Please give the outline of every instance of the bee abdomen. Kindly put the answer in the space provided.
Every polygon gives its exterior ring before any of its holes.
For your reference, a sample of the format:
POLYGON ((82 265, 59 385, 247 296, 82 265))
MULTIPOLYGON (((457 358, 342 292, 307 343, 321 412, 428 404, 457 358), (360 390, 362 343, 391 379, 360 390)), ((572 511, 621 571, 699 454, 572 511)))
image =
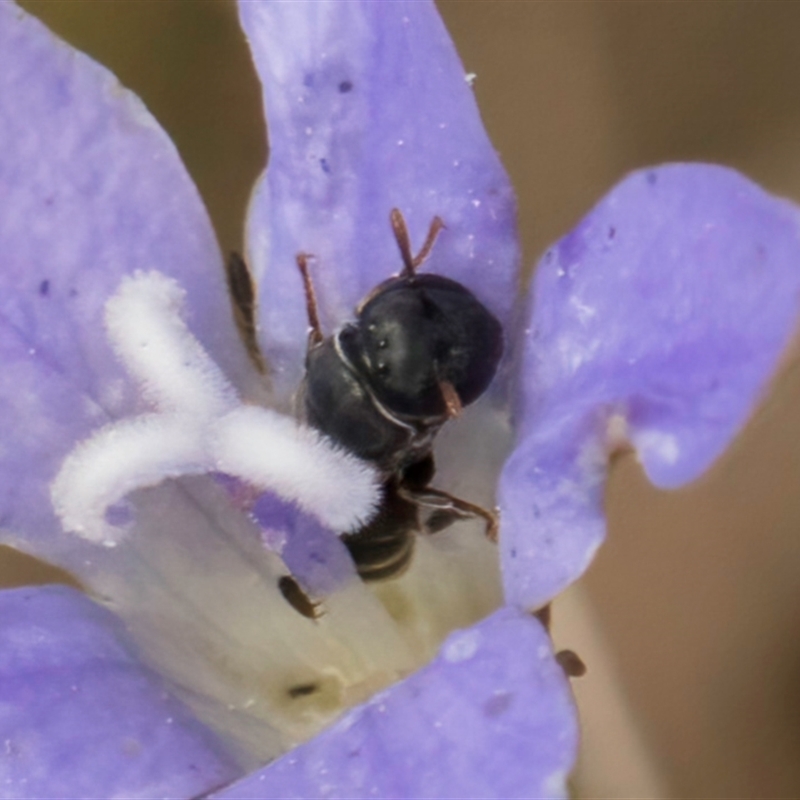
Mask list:
POLYGON ((371 523, 356 533, 342 536, 342 540, 348 549, 355 563, 359 576, 366 581, 375 581, 398 577, 406 570, 412 558, 416 532, 419 528, 419 513, 417 504, 401 496, 395 481, 390 481, 385 487, 385 493, 379 513, 371 523))
POLYGON ((389 535, 376 535, 364 537, 361 533, 341 537, 355 563, 358 574, 363 581, 378 581, 398 577, 407 569, 413 554, 415 532, 410 530, 398 530, 389 535))

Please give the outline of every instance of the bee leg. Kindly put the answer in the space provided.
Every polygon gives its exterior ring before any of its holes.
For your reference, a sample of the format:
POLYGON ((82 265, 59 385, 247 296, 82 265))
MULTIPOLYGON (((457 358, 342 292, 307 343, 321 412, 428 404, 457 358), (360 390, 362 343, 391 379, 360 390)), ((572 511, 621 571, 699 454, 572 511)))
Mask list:
POLYGON ((249 356, 257 371, 261 374, 266 374, 267 370, 265 361, 260 349, 257 338, 256 312, 257 304, 255 283, 244 259, 237 252, 231 252, 226 265, 226 280, 232 304, 235 324, 249 356))
MULTIPOLYGON (((555 660, 569 678, 576 678, 581 677, 586 674, 587 668, 582 659, 573 651, 569 649, 563 649, 555 653, 555 660)), ((539 620, 549 635, 551 635, 551 604, 549 603, 536 611, 530 613, 539 620)))
POLYGON ((284 575, 278 581, 278 588, 284 598, 292 607, 296 611, 303 616, 313 621, 317 620, 325 613, 321 602, 312 600, 302 588, 295 578, 290 575, 284 575))
POLYGON ((569 678, 577 678, 582 677, 587 673, 587 668, 583 660, 573 651, 568 649, 564 649, 559 651, 555 654, 555 658, 558 664, 569 678))
POLYGON ((421 489, 411 489, 407 487, 401 487, 397 492, 403 497, 433 511, 432 521, 428 526, 429 532, 434 533, 444 529, 457 520, 462 519, 481 518, 486 524, 486 537, 495 544, 498 540, 499 522, 497 514, 482 507, 456 497, 446 492, 428 487, 421 489))

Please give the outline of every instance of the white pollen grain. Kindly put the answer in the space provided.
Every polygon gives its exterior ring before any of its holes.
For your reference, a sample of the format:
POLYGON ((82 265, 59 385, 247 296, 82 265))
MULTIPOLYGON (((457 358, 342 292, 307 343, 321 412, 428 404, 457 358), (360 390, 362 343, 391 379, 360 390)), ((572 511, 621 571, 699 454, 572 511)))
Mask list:
POLYGON ((680 449, 677 438, 671 434, 655 430, 644 430, 636 433, 631 437, 636 448, 643 456, 646 454, 657 458, 663 462, 671 465, 676 463, 680 455, 680 449))
POLYGON ((445 643, 442 653, 445 660, 451 663, 455 663, 467 660, 473 657, 477 651, 479 643, 480 636, 477 631, 467 631, 458 634, 445 643))

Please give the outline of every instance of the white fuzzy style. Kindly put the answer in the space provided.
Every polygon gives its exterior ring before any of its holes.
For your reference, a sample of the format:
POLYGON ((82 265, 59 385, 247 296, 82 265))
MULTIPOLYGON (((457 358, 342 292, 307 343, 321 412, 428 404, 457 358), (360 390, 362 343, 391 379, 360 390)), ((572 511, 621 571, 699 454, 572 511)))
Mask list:
POLYGON ((178 415, 154 414, 126 420, 104 427, 79 445, 68 455, 51 487, 51 497, 53 506, 65 529, 95 542, 111 546, 117 544, 126 532, 124 528, 112 526, 105 519, 106 510, 137 488, 156 485, 166 478, 205 472, 208 458, 193 418, 189 424, 178 415))
POLYGON ((156 412, 106 425, 80 444, 67 456, 51 487, 52 504, 65 530, 99 543, 114 545, 124 537, 126 528, 113 526, 106 518, 107 509, 135 489, 153 486, 165 479, 219 470, 295 503, 337 533, 355 530, 374 515, 380 491, 375 470, 311 429, 272 410, 243 404, 226 377, 186 326, 180 315, 185 292, 176 281, 157 272, 138 273, 124 279, 119 289, 106 305, 106 324, 110 343, 156 412))
POLYGON ((169 411, 206 417, 215 416, 230 410, 240 403, 237 394, 217 365, 193 336, 182 319, 185 291, 176 281, 158 272, 153 271, 124 278, 117 292, 106 304, 105 322, 110 343, 132 377, 140 383, 147 400, 160 411, 169 411))
POLYGON ((242 406, 219 421, 216 428, 217 438, 213 445, 220 472, 236 475, 254 485, 270 488, 282 497, 291 497, 305 510, 321 518, 322 511, 330 528, 341 532, 356 531, 376 510, 376 495, 373 470, 364 462, 341 449, 331 447, 330 442, 312 429, 297 424, 292 419, 265 408, 250 406, 242 406), (361 510, 361 516, 354 520, 355 510, 361 510))

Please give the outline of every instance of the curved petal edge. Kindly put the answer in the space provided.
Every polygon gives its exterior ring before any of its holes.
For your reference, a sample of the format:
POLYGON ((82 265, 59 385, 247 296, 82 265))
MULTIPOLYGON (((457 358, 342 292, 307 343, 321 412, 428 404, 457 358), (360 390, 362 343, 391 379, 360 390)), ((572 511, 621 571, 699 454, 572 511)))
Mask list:
POLYGON ((626 442, 633 445, 650 479, 659 487, 673 488, 697 478, 723 452, 758 403, 796 327, 800 292, 800 216, 796 206, 774 197, 731 169, 709 165, 675 164, 634 173, 614 188, 578 226, 545 254, 536 275, 517 402, 518 443, 501 476, 500 497, 503 523, 502 562, 507 600, 528 609, 543 604, 577 578, 587 566, 606 533, 602 502, 609 455, 626 442))
POLYGON ((567 798, 566 779, 576 757, 578 734, 577 718, 568 681, 553 656, 550 640, 537 620, 513 608, 504 608, 471 628, 454 633, 444 642, 436 661, 347 714, 330 729, 253 775, 214 795, 215 800, 244 800, 248 798, 489 798, 567 798))
POLYGON ((313 3, 240 2, 240 15, 262 80, 269 129, 270 162, 254 193, 248 217, 248 259, 258 280, 263 347, 271 367, 276 396, 283 400, 294 391, 302 375, 307 327, 304 293, 294 258, 301 251, 314 256, 311 266, 323 326, 328 332, 351 317, 357 304, 370 290, 399 270, 402 264, 389 222, 390 209, 397 206, 407 219, 414 251, 421 247, 434 215, 446 223, 423 269, 455 278, 473 291, 504 323, 508 318, 516 288, 519 251, 514 194, 507 176, 485 132, 463 68, 433 2, 429 0, 394 0, 390 2, 319 0, 313 3))
POLYGON ((118 619, 77 591, 60 585, 0 591, 0 742, 0 796, 11 798, 38 798, 59 797, 110 798, 194 797, 232 780, 240 772, 209 731, 196 721, 157 675, 137 662, 118 619))

